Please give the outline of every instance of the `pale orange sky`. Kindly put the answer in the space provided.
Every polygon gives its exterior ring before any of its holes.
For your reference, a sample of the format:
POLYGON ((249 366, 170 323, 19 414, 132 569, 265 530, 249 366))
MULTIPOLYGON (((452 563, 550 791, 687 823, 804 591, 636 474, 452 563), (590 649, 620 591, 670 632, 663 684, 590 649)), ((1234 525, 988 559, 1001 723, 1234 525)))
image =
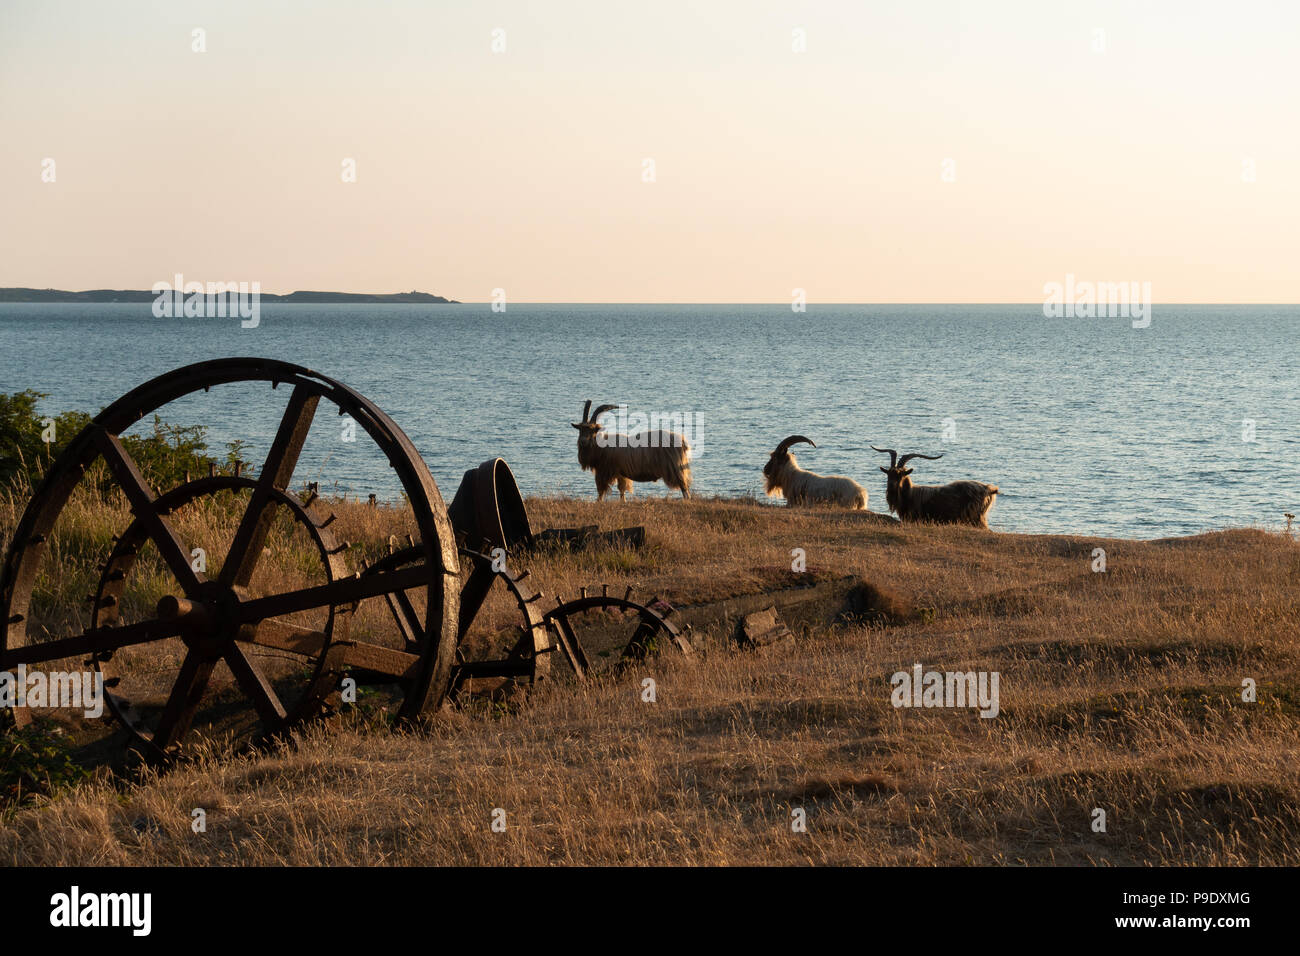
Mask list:
POLYGON ((0 286, 146 288, 177 273, 198 281, 260 281, 263 290, 426 291, 481 302, 503 287, 511 302, 786 302, 798 286, 815 302, 1036 302, 1052 280, 1150 281, 1156 302, 1300 302, 1300 205, 1300 4, 1290 2, 908 3, 654 2, 297 3, 4 0, 0 15, 0 286), (342 161, 356 159, 357 182, 342 182, 342 161), (194 28, 205 30, 206 53, 192 52, 194 28), (493 29, 505 30, 506 51, 492 52, 493 29), (656 182, 642 182, 644 159, 654 159, 656 182), (793 52, 794 29, 806 31, 806 52, 793 52), (55 182, 41 181, 45 159, 55 160, 55 182), (954 160, 955 182, 943 182, 944 160, 954 160))

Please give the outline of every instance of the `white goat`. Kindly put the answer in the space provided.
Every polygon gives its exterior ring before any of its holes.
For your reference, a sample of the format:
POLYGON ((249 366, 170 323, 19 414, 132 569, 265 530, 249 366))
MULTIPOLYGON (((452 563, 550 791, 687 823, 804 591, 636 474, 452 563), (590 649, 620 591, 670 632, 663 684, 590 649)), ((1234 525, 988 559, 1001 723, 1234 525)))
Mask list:
POLYGON ((606 432, 597 420, 603 413, 619 407, 615 405, 601 405, 589 416, 592 401, 585 403, 582 423, 570 423, 578 431, 578 458, 582 469, 594 472, 599 501, 603 499, 612 484, 617 481, 621 501, 633 490, 633 482, 652 482, 662 480, 666 486, 679 490, 684 498, 688 498, 692 479, 690 465, 691 448, 682 434, 666 430, 644 432, 633 435, 606 432))
POLYGON ((913 453, 899 457, 895 450, 873 446, 873 450, 892 455, 889 468, 880 467, 887 476, 887 504, 904 521, 967 524, 988 529, 987 516, 1000 490, 997 486, 970 480, 962 480, 939 486, 914 485, 910 477, 913 470, 905 467, 908 461, 917 458, 937 461, 942 455, 930 456, 913 453))
POLYGON ((818 447, 811 440, 800 435, 793 435, 783 440, 772 453, 763 470, 767 496, 784 495, 788 506, 811 504, 826 504, 863 510, 867 508, 868 493, 861 485, 849 478, 841 476, 825 476, 800 468, 793 454, 788 451, 790 444, 805 443, 818 447))

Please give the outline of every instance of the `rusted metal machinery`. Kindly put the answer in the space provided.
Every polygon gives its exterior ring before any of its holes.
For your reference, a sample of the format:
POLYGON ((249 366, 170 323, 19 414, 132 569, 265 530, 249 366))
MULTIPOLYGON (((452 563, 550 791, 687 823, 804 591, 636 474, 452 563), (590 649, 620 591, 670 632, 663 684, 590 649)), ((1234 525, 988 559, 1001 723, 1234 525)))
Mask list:
POLYGON ((205 699, 218 698, 225 736, 253 741, 274 737, 322 713, 344 682, 388 688, 396 718, 409 721, 454 695, 534 682, 547 676, 557 648, 580 680, 594 670, 588 652, 627 660, 670 642, 689 656, 690 645, 664 617, 672 609, 611 594, 606 588, 543 608, 543 595, 510 566, 535 544, 518 486, 503 459, 492 459, 467 474, 449 512, 423 459, 399 427, 379 408, 348 386, 300 366, 267 359, 235 358, 201 363, 172 371, 139 386, 101 412, 52 463, 18 523, 0 571, 0 671, 63 662, 90 666, 103 675, 108 710, 129 732, 130 745, 151 760, 176 755, 205 699), (151 486, 121 440, 122 434, 166 404, 231 383, 268 385, 289 395, 268 454, 256 476, 214 474, 161 491, 151 486), (350 417, 388 459, 409 505, 409 544, 354 570, 315 491, 299 495, 288 487, 321 402, 350 417), (65 625, 61 633, 33 619, 51 571, 46 560, 60 514, 92 467, 121 489, 133 518, 117 535, 90 597, 89 626, 65 625), (173 518, 179 510, 205 507, 228 518, 231 531, 224 559, 214 575, 207 575, 173 518), (474 651, 469 638, 476 618, 498 579, 519 610, 518 636, 503 657, 493 657, 491 641, 474 651), (311 585, 290 584, 257 572, 272 529, 285 527, 309 543, 311 585), (162 573, 161 597, 150 607, 125 609, 132 574, 162 573), (395 629, 351 628, 362 609, 382 598, 395 629), (224 692, 213 683, 217 668, 228 678, 224 692))

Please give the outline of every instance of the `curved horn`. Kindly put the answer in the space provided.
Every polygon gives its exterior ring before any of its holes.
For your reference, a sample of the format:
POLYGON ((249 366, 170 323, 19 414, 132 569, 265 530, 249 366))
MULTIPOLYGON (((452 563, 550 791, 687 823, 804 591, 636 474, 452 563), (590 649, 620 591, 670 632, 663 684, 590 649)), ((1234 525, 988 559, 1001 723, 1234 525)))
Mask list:
POLYGON ((608 411, 618 408, 619 406, 615 404, 604 404, 597 407, 597 408, 588 421, 595 423, 599 416, 608 411))
POLYGON ((810 439, 801 435, 792 435, 780 442, 780 443, 772 454, 774 456, 785 454, 790 446, 797 443, 807 443, 816 448, 815 442, 810 439))
POLYGON ((943 457, 942 453, 938 455, 932 456, 916 453, 913 453, 902 456, 898 463, 898 467, 903 467, 909 461, 913 459, 918 458, 929 460, 937 460, 943 457))
POLYGON ((589 414, 592 402, 591 400, 587 400, 584 406, 582 421, 583 423, 587 423, 589 420, 589 414))
POLYGON ((896 450, 888 448, 880 448, 871 444, 872 449, 882 453, 888 453, 891 457, 891 463, 889 467, 891 470, 896 466, 897 460, 897 454, 896 450))

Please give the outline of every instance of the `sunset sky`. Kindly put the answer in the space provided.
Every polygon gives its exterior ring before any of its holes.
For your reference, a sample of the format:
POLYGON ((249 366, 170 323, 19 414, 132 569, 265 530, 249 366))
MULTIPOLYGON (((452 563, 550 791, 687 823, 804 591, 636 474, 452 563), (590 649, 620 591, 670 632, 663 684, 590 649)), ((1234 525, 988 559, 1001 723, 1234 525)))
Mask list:
POLYGON ((260 281, 263 290, 424 291, 480 302, 502 287, 511 302, 785 302, 801 287, 811 302, 1033 302, 1067 273, 1092 281, 1150 281, 1156 302, 1300 302, 1300 4, 1292 2, 786 2, 667 0, 656 2, 132 2, 3 0, 0 20, 0 286, 145 289, 178 273, 198 281, 260 281), (344 159, 356 160, 356 183, 342 182, 344 159), (194 29, 205 30, 206 53, 192 51, 194 29), (55 182, 42 182, 44 160, 54 159, 55 182), (505 52, 492 51, 494 29, 504 30, 505 52), (654 160, 655 182, 643 182, 644 160, 654 160), (806 34, 806 52, 795 52, 796 29, 806 34))

